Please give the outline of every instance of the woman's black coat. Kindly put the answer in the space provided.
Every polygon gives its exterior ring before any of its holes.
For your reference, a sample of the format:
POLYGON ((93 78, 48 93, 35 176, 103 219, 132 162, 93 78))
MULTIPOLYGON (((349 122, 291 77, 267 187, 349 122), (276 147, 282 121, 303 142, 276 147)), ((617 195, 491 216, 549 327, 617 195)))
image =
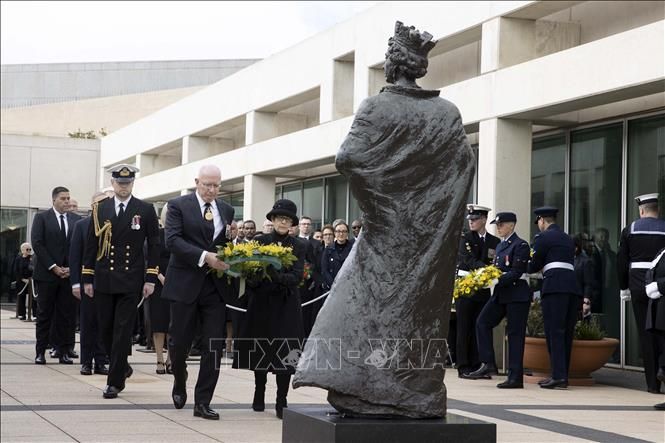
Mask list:
POLYGON ((290 269, 275 270, 271 265, 268 269, 272 281, 265 279, 257 283, 247 282, 246 294, 247 300, 247 311, 241 324, 239 336, 235 343, 234 367, 242 369, 267 370, 274 372, 294 373, 304 338, 304 333, 299 286, 302 281, 306 251, 304 244, 287 235, 283 237, 274 232, 255 239, 262 244, 274 243, 293 248, 293 253, 298 259, 290 269))
POLYGON ((349 254, 352 248, 355 239, 349 239, 343 249, 340 249, 336 241, 331 245, 325 248, 322 254, 321 263, 321 267, 323 282, 323 287, 324 291, 329 291, 335 278, 349 254))

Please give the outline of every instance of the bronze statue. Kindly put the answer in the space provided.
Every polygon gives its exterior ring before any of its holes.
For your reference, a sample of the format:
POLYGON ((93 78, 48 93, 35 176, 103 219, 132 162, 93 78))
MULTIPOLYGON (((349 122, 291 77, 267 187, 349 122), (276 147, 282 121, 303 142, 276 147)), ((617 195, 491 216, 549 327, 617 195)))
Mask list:
POLYGON ((430 34, 397 22, 386 54, 385 75, 390 84, 361 104, 350 130, 336 157, 336 168, 349 179, 350 188, 364 214, 363 229, 334 283, 307 342, 294 379, 294 387, 315 386, 329 390, 328 401, 339 411, 348 415, 417 418, 444 417, 446 412, 446 391, 444 383, 444 366, 447 353, 446 342, 458 242, 467 197, 473 180, 475 159, 466 137, 459 111, 453 104, 439 97, 439 90, 422 90, 414 81, 427 73, 427 54, 435 45, 430 34))

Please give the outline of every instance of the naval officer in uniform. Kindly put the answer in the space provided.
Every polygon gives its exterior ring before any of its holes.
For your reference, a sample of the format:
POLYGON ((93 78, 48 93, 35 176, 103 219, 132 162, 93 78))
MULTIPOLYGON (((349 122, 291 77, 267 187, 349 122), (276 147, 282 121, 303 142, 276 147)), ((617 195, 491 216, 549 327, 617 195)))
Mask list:
POLYGON ((568 385, 568 374, 574 329, 581 306, 581 291, 577 284, 574 268, 575 248, 573 240, 556 223, 558 208, 548 206, 535 209, 536 221, 540 233, 536 235, 532 247, 532 256, 528 266, 528 273, 543 272, 543 283, 541 291, 541 301, 546 339, 552 370, 551 378, 539 382, 541 388, 550 389, 565 389, 568 385))
MULTIPOLYGON (((492 264, 496 254, 496 248, 500 241, 498 238, 486 231, 486 222, 490 208, 469 203, 467 207, 467 217, 469 230, 462 235, 458 252, 458 276, 465 276, 471 271, 487 266, 492 264)), ((480 366, 475 329, 477 318, 491 294, 489 289, 481 289, 470 297, 460 297, 455 301, 457 334, 456 335, 456 365, 459 377, 466 373, 476 370, 480 366)))
POLYGON ((159 270, 157 265, 159 257, 160 245, 157 216, 153 205, 131 195, 137 167, 122 164, 110 169, 114 196, 93 204, 92 218, 85 245, 85 251, 81 278, 86 296, 95 297, 100 333, 106 350, 110 356, 109 372, 103 398, 115 398, 125 387, 125 379, 131 376, 132 370, 127 361, 138 304, 142 296, 148 298, 153 292, 159 270), (147 257, 144 256, 143 247, 147 239, 147 257))
POLYGON ((645 290, 645 275, 659 251, 665 247, 665 221, 658 217, 658 193, 637 196, 635 199, 639 207, 640 218, 624 228, 621 234, 619 249, 617 256, 617 263, 621 300, 631 300, 641 346, 648 392, 656 394, 660 393, 661 382, 657 377, 659 356, 664 352, 665 344, 664 338, 646 330, 646 318, 649 299, 645 290))

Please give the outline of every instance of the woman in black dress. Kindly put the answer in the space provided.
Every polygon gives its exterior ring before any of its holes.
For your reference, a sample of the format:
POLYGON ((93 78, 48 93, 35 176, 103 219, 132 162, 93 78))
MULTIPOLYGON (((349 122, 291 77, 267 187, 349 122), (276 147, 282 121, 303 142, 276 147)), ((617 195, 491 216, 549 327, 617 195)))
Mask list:
POLYGON ((161 298, 162 289, 165 281, 170 255, 170 253, 165 244, 164 224, 166 219, 167 205, 164 205, 160 218, 160 228, 159 230, 161 249, 159 260, 159 267, 158 282, 156 283, 154 292, 149 299, 149 304, 150 318, 154 344, 157 360, 156 373, 159 374, 171 373, 170 368, 170 359, 167 353, 167 360, 165 364, 163 355, 165 340, 168 339, 167 334, 170 321, 170 302, 161 298))
POLYGON ((291 376, 294 372, 301 352, 304 333, 300 298, 298 288, 303 276, 306 245, 288 234, 290 227, 298 225, 297 208, 291 200, 278 200, 266 217, 274 223, 274 231, 254 239, 262 244, 275 244, 292 248, 297 260, 290 268, 277 270, 270 266, 266 269, 270 278, 255 282, 248 281, 246 293, 247 301, 247 311, 236 345, 234 368, 253 370, 255 375, 255 391, 252 405, 253 411, 263 411, 265 407, 265 389, 268 371, 275 374, 277 386, 276 407, 276 416, 281 419, 283 409, 287 407, 287 396, 291 376))

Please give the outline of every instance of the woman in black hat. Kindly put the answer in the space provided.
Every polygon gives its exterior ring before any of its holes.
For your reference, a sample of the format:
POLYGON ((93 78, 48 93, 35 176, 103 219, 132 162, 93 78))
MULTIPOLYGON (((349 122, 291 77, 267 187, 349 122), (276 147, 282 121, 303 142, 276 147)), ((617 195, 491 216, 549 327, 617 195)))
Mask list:
POLYGON ((254 239, 261 244, 276 244, 287 247, 292 247, 297 260, 291 268, 276 270, 271 266, 267 267, 270 279, 265 279, 258 282, 247 281, 247 313, 237 341, 234 368, 253 370, 255 375, 255 390, 252 408, 256 411, 263 411, 265 407, 264 395, 268 372, 275 372, 277 385, 276 414, 281 420, 283 408, 287 407, 287 396, 291 376, 294 372, 301 352, 304 335, 300 298, 298 288, 303 277, 304 261, 306 252, 305 245, 289 235, 289 228, 298 225, 297 208, 292 201, 284 199, 277 201, 266 217, 275 225, 273 232, 254 239))

